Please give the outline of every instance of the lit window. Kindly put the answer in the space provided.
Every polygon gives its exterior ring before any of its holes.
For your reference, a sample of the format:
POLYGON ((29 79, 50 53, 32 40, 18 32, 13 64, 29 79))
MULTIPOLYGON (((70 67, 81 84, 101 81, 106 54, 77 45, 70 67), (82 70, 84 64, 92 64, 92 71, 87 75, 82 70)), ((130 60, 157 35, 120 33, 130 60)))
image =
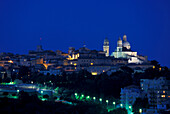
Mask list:
POLYGON ((155 67, 156 66, 153 66, 153 70, 155 67))
POLYGON ((69 63, 72 64, 72 62, 69 63))
POLYGON ((7 61, 10 63, 13 63, 13 61, 11 60, 7 61))
POLYGON ((162 92, 165 93, 165 91, 162 92))
POLYGON ((74 63, 74 67, 75 66, 78 64, 74 63))
POLYGON ((97 72, 92 72, 92 75, 97 75, 97 72))
POLYGON ((165 97, 165 95, 161 95, 161 97, 165 97))
POLYGON ((93 65, 93 63, 90 64, 93 65))

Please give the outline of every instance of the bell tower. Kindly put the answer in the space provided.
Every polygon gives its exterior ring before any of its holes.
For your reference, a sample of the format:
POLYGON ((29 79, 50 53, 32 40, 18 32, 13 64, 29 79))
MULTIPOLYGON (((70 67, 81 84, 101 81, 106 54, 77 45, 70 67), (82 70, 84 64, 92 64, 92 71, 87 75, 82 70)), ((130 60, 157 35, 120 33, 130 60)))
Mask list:
POLYGON ((103 46, 103 51, 104 51, 106 56, 109 56, 109 40, 106 38, 105 38, 103 46))

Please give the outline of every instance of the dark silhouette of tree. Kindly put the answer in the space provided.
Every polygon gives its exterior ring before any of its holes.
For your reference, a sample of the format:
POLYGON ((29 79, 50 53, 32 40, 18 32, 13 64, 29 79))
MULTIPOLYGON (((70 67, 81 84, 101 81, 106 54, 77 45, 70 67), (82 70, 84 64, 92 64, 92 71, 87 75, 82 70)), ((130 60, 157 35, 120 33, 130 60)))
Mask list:
POLYGON ((108 114, 128 114, 126 109, 124 108, 118 108, 112 111, 108 112, 108 114))
POLYGON ((139 113, 139 109, 142 108, 148 108, 149 107, 148 100, 147 98, 141 99, 142 98, 137 98, 135 102, 132 107, 133 107, 133 112, 138 113, 139 113))
POLYGON ((10 94, 7 92, 3 92, 4 97, 5 96, 8 96, 10 94))
POLYGON ((49 98, 49 95, 45 94, 47 95, 43 95, 43 98, 49 98))
POLYGON ((153 60, 152 59, 151 64, 155 66, 155 68, 159 68, 160 66, 159 62, 155 60, 153 60))

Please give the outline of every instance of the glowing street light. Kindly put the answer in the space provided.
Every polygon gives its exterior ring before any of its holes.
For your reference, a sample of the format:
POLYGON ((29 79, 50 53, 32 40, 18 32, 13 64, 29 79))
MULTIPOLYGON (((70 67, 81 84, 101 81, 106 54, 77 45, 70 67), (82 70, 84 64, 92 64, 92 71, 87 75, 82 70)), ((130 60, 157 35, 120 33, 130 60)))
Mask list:
POLYGON ((121 108, 123 107, 123 104, 120 104, 121 108))
POLYGON ((99 101, 102 102, 102 98, 100 98, 99 101))
POLYGON ((115 106, 116 102, 113 102, 113 103, 115 109, 115 106))
POLYGON ((43 94, 43 91, 41 91, 41 94, 43 94))
POLYGON ((79 94, 76 93, 73 95, 77 96, 79 94))
POLYGON ((142 109, 139 109, 139 113, 142 113, 142 109))
POLYGON ((94 102, 96 99, 96 97, 93 97, 94 102))
POLYGON ((19 90, 16 91, 19 93, 19 90))
POLYGON ((110 101, 106 100, 107 106, 108 104, 108 102, 110 101))
POLYGON ((87 96, 87 99, 91 98, 89 97, 91 96, 87 96))
POLYGON ((81 96, 82 97, 84 97, 83 93, 81 96))

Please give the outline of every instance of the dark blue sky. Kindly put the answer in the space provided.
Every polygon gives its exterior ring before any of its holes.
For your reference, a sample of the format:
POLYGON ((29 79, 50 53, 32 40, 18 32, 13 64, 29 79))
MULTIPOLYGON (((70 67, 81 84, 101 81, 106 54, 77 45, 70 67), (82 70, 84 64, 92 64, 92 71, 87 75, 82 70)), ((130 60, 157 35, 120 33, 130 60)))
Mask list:
POLYGON ((0 52, 10 52, 23 54, 27 54, 29 50, 33 50, 36 49, 36 45, 40 43, 39 40, 41 36, 42 38, 43 49, 57 50, 58 49, 66 52, 71 45, 77 49, 82 46, 84 41, 89 49, 93 49, 102 50, 103 41, 105 37, 108 37, 110 44, 110 51, 114 51, 116 47, 116 43, 119 36, 123 36, 124 33, 127 34, 128 41, 131 43, 132 50, 138 51, 139 54, 146 55, 148 56, 149 60, 155 59, 161 63, 161 65, 170 67, 170 6, 170 0, 95 0, 97 1, 89 0, 23 0, 0 0, 0 52))

